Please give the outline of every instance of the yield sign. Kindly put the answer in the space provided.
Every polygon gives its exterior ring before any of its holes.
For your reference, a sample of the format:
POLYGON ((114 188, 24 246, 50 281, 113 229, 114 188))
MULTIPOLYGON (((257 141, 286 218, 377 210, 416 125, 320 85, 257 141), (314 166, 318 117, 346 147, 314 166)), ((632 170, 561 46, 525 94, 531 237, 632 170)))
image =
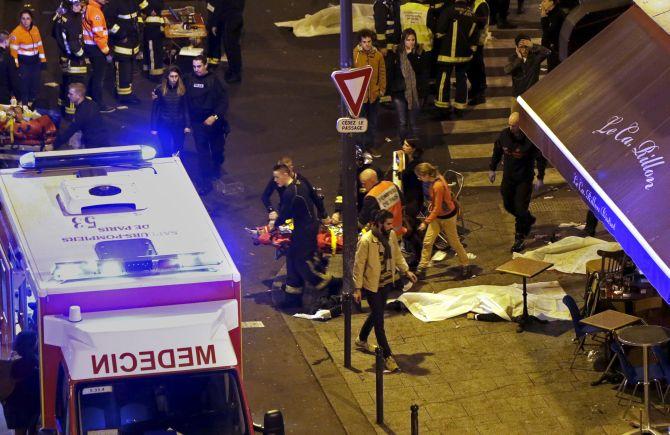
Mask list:
POLYGON ((363 67, 354 69, 334 71, 331 76, 338 90, 345 102, 352 117, 358 117, 362 107, 363 100, 366 94, 372 73, 373 69, 370 65, 363 67))

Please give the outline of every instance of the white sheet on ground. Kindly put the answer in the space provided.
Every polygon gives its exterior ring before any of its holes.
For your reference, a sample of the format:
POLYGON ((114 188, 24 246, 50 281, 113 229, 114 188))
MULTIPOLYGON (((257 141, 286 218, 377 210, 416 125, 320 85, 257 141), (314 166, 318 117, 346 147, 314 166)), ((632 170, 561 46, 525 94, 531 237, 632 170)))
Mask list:
MULTIPOLYGON (((322 35, 340 34, 340 7, 337 5, 323 9, 311 15, 307 14, 304 18, 296 20, 274 23, 278 27, 286 27, 293 28, 294 35, 298 37, 310 37, 322 35)), ((374 29, 373 9, 371 4, 366 4, 354 3, 352 6, 352 11, 353 31, 357 32, 365 28, 374 29)))
MULTIPOLYGON (((481 313, 494 313, 504 319, 509 320, 522 314, 523 307, 522 284, 515 284, 510 286, 482 285, 450 289, 437 293, 428 293, 408 292, 399 296, 398 300, 404 304, 412 314, 420 320, 426 322, 438 321, 472 312, 481 313)), ((571 320, 570 314, 567 308, 562 302, 565 292, 557 281, 533 283, 527 285, 528 298, 527 302, 529 314, 548 320, 571 320)))
POLYGON ((554 266, 548 270, 555 270, 566 273, 575 273, 586 274, 586 263, 591 260, 601 258, 597 253, 598 250, 609 251, 616 251, 622 248, 617 242, 609 242, 592 237, 584 237, 570 236, 550 244, 531 251, 520 253, 514 253, 513 258, 522 257, 554 263, 554 266))

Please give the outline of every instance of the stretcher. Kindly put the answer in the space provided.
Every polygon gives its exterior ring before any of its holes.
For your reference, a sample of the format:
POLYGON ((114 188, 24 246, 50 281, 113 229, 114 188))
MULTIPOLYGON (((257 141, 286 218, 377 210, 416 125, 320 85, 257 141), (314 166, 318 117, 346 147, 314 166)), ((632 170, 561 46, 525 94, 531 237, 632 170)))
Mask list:
POLYGON ((175 63, 178 56, 182 49, 189 47, 198 47, 202 45, 203 39, 207 37, 207 30, 202 15, 196 12, 193 6, 189 6, 177 9, 171 8, 162 11, 161 15, 164 21, 165 48, 169 58, 169 64, 175 63))
POLYGON ((17 162, 22 154, 33 151, 41 151, 54 143, 57 134, 57 130, 56 126, 50 117, 31 110, 26 107, 4 105, 0 105, 0 161, 10 161, 17 162))
MULTIPOLYGON (((290 245, 291 239, 292 225, 288 224, 277 228, 272 228, 268 225, 245 229, 250 234, 255 245, 262 245, 273 246, 277 251, 278 256, 283 255, 290 245)), ((341 253, 343 248, 343 229, 341 224, 339 225, 322 225, 317 236, 317 246, 319 251, 324 254, 332 254, 341 253)))

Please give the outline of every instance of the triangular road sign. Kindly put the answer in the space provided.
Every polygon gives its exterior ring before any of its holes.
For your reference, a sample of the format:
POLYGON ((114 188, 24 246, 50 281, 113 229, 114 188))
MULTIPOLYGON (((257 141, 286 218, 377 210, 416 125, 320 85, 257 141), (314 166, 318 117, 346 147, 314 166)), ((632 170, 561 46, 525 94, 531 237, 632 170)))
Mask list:
POLYGON ((373 70, 372 66, 367 66, 354 69, 334 71, 331 76, 340 94, 344 100, 352 117, 358 117, 360 113, 373 70))

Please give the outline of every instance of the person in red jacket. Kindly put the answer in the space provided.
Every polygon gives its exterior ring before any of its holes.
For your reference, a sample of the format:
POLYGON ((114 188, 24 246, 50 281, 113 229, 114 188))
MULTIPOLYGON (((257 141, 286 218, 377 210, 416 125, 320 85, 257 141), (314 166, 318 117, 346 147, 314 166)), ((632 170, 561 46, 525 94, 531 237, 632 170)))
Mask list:
POLYGON ((10 35, 10 54, 14 59, 18 68, 20 98, 23 103, 31 107, 33 106, 38 94, 40 86, 40 73, 41 69, 46 68, 46 58, 41 36, 37 27, 33 23, 33 12, 27 9, 20 11, 20 24, 14 29, 10 35))

